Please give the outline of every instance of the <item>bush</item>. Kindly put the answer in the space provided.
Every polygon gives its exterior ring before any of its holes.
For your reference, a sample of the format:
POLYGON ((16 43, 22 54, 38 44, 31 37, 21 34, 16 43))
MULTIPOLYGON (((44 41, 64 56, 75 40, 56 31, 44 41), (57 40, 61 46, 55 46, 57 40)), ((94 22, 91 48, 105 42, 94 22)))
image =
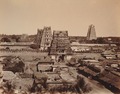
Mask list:
POLYGON ((35 49, 39 49, 39 45, 35 44, 31 44, 30 47, 30 48, 35 49))
POLYGON ((18 59, 20 60, 12 60, 16 58, 14 57, 6 57, 3 61, 4 66, 3 64, 3 70, 8 71, 12 71, 13 73, 18 72, 23 72, 24 70, 25 65, 22 60, 18 59))
MULTIPOLYGON (((4 92, 3 90, 4 94, 13 94, 14 92, 14 86, 12 86, 11 82, 8 81, 4 83, 3 87, 4 89, 3 88, 4 92)), ((2 94, 3 94, 3 93, 2 92, 2 94)))
POLYGON ((86 83, 82 89, 83 92, 90 92, 92 89, 91 85, 88 83, 87 84, 86 83))
POLYGON ((1 40, 1 42, 11 42, 11 40, 9 38, 5 37, 4 36, 1 40))
POLYGON ((90 82, 89 84, 85 79, 85 78, 78 76, 77 79, 78 77, 77 82, 77 87, 80 87, 83 92, 90 92, 92 89, 91 84, 90 86, 90 82))

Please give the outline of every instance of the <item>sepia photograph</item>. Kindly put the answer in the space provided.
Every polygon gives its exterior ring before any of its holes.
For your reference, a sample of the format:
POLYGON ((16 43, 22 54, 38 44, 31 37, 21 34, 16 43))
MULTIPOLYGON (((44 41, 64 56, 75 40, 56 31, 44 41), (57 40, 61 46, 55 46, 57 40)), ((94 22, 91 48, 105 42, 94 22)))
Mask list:
POLYGON ((0 94, 120 94, 120 0, 0 0, 0 94))

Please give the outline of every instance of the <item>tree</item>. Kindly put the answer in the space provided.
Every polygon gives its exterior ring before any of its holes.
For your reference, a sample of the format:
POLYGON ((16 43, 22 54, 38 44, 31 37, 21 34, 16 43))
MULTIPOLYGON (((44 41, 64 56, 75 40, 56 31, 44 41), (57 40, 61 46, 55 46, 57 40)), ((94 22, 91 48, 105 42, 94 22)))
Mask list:
POLYGON ((71 58, 67 64, 66 62, 66 65, 71 66, 73 66, 77 64, 76 62, 76 58, 71 58))
POLYGON ((77 85, 76 83, 77 88, 79 88, 84 92, 90 92, 92 89, 91 84, 90 86, 90 82, 89 84, 85 79, 85 78, 78 76, 77 77, 77 85))
POLYGON ((102 38, 97 38, 97 43, 103 44, 104 42, 105 44, 105 40, 102 38))
POLYGON ((13 94, 14 92, 14 90, 15 86, 10 82, 12 81, 5 81, 2 85, 3 92, 1 93, 4 94, 13 94))
POLYGON ((32 44, 31 43, 30 48, 35 49, 39 49, 39 46, 36 44, 32 44))
POLYGON ((8 71, 12 71, 13 73, 18 72, 23 72, 24 70, 25 65, 22 60, 18 59, 20 60, 16 60, 15 57, 6 57, 3 61, 4 66, 3 64, 3 70, 8 71), (15 59, 14 61, 12 60, 15 59))
POLYGON ((92 89, 91 85, 88 83, 87 84, 86 83, 82 89, 83 92, 90 92, 92 89))
POLYGON ((1 40, 1 42, 11 42, 11 40, 9 38, 5 37, 4 36, 1 40))
POLYGON ((13 35, 12 34, 11 39, 13 39, 17 42, 19 42, 20 37, 17 35, 13 35))
POLYGON ((8 47, 6 47, 6 50, 10 50, 10 48, 8 47))
POLYGON ((34 82, 33 84, 32 91, 40 90, 41 91, 43 89, 47 89, 48 85, 47 84, 47 79, 48 79, 47 75, 46 75, 43 73, 35 72, 33 76, 34 82))

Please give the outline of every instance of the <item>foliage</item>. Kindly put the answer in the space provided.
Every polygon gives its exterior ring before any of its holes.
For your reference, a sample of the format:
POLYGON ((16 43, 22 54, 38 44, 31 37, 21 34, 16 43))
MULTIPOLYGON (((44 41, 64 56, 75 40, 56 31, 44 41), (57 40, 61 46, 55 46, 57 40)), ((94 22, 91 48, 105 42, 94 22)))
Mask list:
POLYGON ((4 36, 1 40, 1 42, 11 42, 11 40, 9 38, 5 37, 4 36))
POLYGON ((32 44, 31 43, 30 48, 35 49, 39 49, 39 46, 36 44, 32 44))
POLYGON ((81 88, 83 92, 90 92, 92 89, 91 84, 90 86, 90 82, 89 84, 85 79, 85 78, 78 76, 77 79, 77 87, 80 87, 81 88))
POLYGON ((75 65, 77 60, 75 59, 77 58, 71 58, 69 62, 68 61, 67 65, 72 66, 74 66, 75 65))
POLYGON ((102 44, 106 43, 104 39, 105 38, 97 38, 97 43, 102 44))
POLYGON ((13 35, 12 34, 11 39, 13 39, 17 42, 19 42, 20 38, 18 35, 13 35))
POLYGON ((4 81, 3 88, 3 94, 13 94, 14 92, 14 85, 13 87, 10 81, 6 81, 5 83, 4 81))
POLYGON ((14 57, 6 57, 3 61, 4 67, 3 65, 3 70, 8 71, 12 71, 13 73, 18 72, 23 72, 24 71, 24 67, 25 65, 22 60, 12 60, 16 58, 14 57))

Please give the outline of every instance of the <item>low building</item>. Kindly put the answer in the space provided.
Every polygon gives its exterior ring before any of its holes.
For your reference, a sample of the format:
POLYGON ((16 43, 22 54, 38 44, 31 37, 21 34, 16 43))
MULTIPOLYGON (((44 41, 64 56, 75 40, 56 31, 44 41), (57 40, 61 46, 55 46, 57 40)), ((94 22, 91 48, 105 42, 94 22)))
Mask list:
POLYGON ((105 51, 104 51, 101 55, 107 59, 117 59, 117 54, 116 53, 111 51, 112 50, 107 50, 105 51))
POLYGON ((77 52, 86 52, 90 51, 90 47, 84 46, 83 46, 78 42, 73 42, 70 44, 71 46, 72 51, 77 52))
POLYGON ((53 71, 53 67, 51 66, 46 65, 42 65, 38 64, 37 67, 37 72, 52 72, 53 71))
POLYGON ((47 84, 51 85, 49 84, 61 84, 62 79, 61 78, 58 73, 50 72, 47 73, 48 78, 47 83, 47 84))
POLYGON ((50 66, 54 65, 54 60, 49 56, 40 56, 40 58, 35 58, 33 61, 33 63, 29 63, 28 67, 30 67, 28 68, 34 72, 39 72, 39 71, 43 72, 47 71, 51 71, 51 69, 52 67, 50 66))

